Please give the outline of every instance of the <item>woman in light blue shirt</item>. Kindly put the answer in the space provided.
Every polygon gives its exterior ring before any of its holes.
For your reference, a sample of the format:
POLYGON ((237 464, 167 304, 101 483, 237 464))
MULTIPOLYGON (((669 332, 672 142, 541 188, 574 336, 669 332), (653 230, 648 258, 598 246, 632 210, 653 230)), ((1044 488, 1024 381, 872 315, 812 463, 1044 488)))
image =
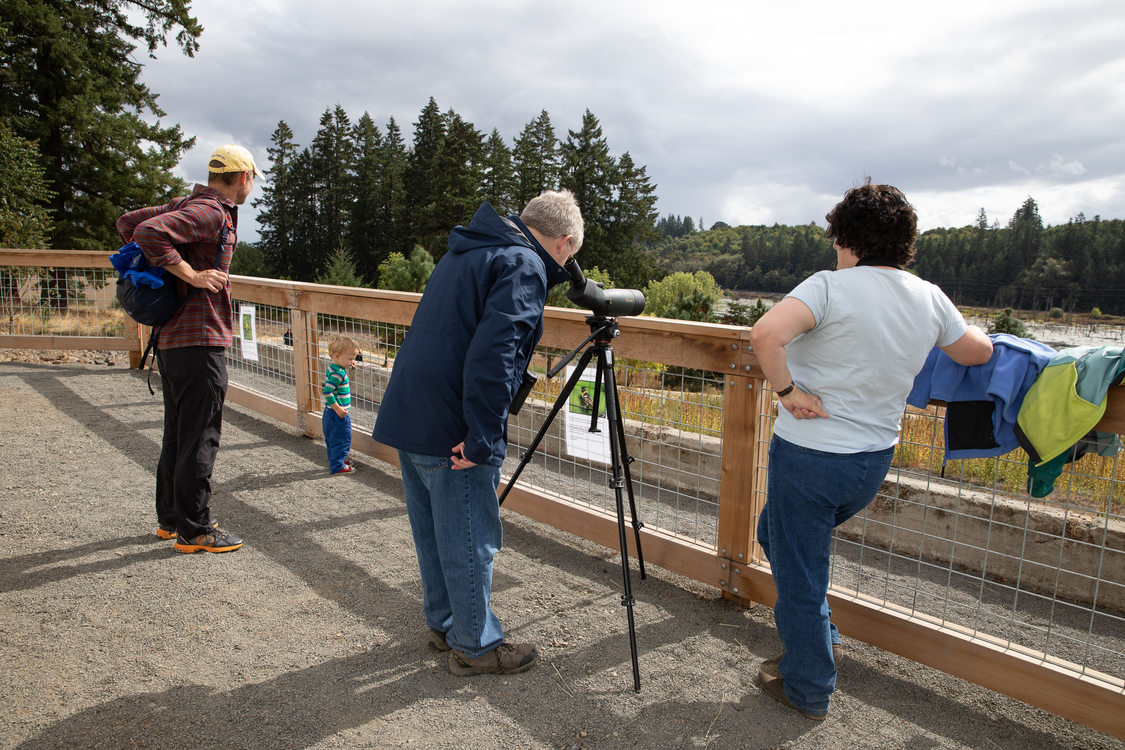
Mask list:
POLYGON ((964 318, 940 288, 901 269, 913 256, 918 224, 914 209, 897 187, 867 184, 851 189, 826 217, 837 255, 837 270, 818 272, 804 281, 754 325, 749 338, 765 375, 781 403, 769 451, 767 500, 758 523, 758 540, 766 553, 778 591, 774 620, 785 651, 762 663, 758 682, 767 694, 816 721, 826 717, 836 678, 835 655, 840 652, 839 635, 831 621, 826 598, 832 529, 863 509, 874 498, 889 470, 909 390, 934 345, 963 365, 984 364, 992 356, 992 342, 980 328, 966 325, 964 318))

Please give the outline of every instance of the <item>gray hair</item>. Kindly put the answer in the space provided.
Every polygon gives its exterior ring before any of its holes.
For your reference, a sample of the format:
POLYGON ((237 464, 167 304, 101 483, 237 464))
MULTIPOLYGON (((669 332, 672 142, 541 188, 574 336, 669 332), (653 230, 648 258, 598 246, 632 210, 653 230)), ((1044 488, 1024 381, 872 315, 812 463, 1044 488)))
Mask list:
POLYGON ((576 253, 582 244, 584 237, 584 222, 574 194, 568 190, 546 191, 531 200, 520 215, 520 219, 528 226, 548 237, 558 237, 570 235, 571 254, 576 253))

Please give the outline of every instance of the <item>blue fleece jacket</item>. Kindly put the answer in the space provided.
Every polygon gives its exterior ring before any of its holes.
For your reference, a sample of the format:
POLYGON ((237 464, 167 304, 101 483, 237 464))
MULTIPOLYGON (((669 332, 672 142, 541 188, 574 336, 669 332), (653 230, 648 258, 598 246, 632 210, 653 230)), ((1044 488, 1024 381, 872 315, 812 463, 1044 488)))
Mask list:
POLYGON ((993 354, 987 363, 970 367, 958 364, 936 347, 917 376, 906 403, 922 409, 932 400, 943 401, 949 404, 945 426, 945 456, 947 460, 1003 455, 1021 446, 1014 430, 1024 397, 1042 370, 1056 353, 1054 349, 1043 343, 1006 334, 992 334, 993 354))
POLYGON ((516 216, 502 217, 487 203, 482 204, 467 227, 455 227, 449 237, 449 250, 435 267, 395 361, 392 374, 379 409, 373 436, 376 441, 408 452, 434 456, 449 456, 455 445, 465 442, 464 456, 475 463, 501 466, 506 452, 506 432, 509 407, 543 330, 542 315, 549 286, 570 279, 566 271, 552 258, 516 216))

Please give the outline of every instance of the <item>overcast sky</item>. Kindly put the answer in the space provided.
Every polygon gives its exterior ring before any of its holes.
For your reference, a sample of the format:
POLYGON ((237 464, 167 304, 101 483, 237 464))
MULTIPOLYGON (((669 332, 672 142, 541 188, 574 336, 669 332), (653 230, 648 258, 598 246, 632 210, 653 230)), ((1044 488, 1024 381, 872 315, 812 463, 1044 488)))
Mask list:
MULTIPOLYGON (((556 0, 192 0, 192 12, 204 28, 197 56, 189 59, 171 45, 146 62, 143 77, 171 121, 199 139, 177 172, 191 182, 203 180, 205 161, 213 146, 232 141, 246 145, 265 170, 270 136, 281 119, 290 125, 300 146, 309 145, 324 109, 340 104, 354 121, 366 110, 381 128, 393 115, 409 145, 417 116, 432 95, 443 112, 452 108, 486 134, 496 127, 509 142, 545 108, 561 140, 578 127, 587 107, 597 116, 614 157, 628 151, 657 187, 659 212, 730 224, 819 223, 845 190, 867 177, 899 186, 917 207, 922 228, 973 224, 980 208, 1003 225, 1029 195, 1048 224, 1064 223, 1078 213, 1125 218, 1125 1, 1109 0, 812 1, 556 0)), ((255 211, 248 206, 240 221, 241 239, 256 240, 255 211)))

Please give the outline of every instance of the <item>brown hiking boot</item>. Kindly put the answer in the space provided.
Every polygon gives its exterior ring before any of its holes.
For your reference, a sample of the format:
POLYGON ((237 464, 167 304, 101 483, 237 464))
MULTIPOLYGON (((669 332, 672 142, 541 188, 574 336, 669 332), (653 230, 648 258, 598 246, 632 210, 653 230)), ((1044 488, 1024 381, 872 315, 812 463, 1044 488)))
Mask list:
POLYGON ((429 631, 428 646, 440 652, 449 652, 451 649, 447 642, 445 633, 430 627, 429 631))
MULTIPOLYGON (((759 674, 772 678, 777 678, 781 677, 779 670, 779 664, 785 652, 779 654, 763 661, 759 668, 759 674)), ((834 661, 838 669, 844 654, 844 649, 842 644, 836 643, 832 645, 832 652, 834 661)))
POLYGON ((758 682, 763 692, 780 703, 794 709, 808 719, 816 721, 825 721, 827 714, 816 714, 805 711, 794 704, 792 702, 785 693, 783 686, 784 682, 782 677, 770 677, 759 671, 758 682))
POLYGON ((451 673, 459 675, 498 674, 512 674, 522 672, 532 667, 537 662, 538 654, 536 647, 532 644, 512 644, 505 642, 498 647, 473 660, 457 650, 451 650, 449 657, 449 669, 451 673))

